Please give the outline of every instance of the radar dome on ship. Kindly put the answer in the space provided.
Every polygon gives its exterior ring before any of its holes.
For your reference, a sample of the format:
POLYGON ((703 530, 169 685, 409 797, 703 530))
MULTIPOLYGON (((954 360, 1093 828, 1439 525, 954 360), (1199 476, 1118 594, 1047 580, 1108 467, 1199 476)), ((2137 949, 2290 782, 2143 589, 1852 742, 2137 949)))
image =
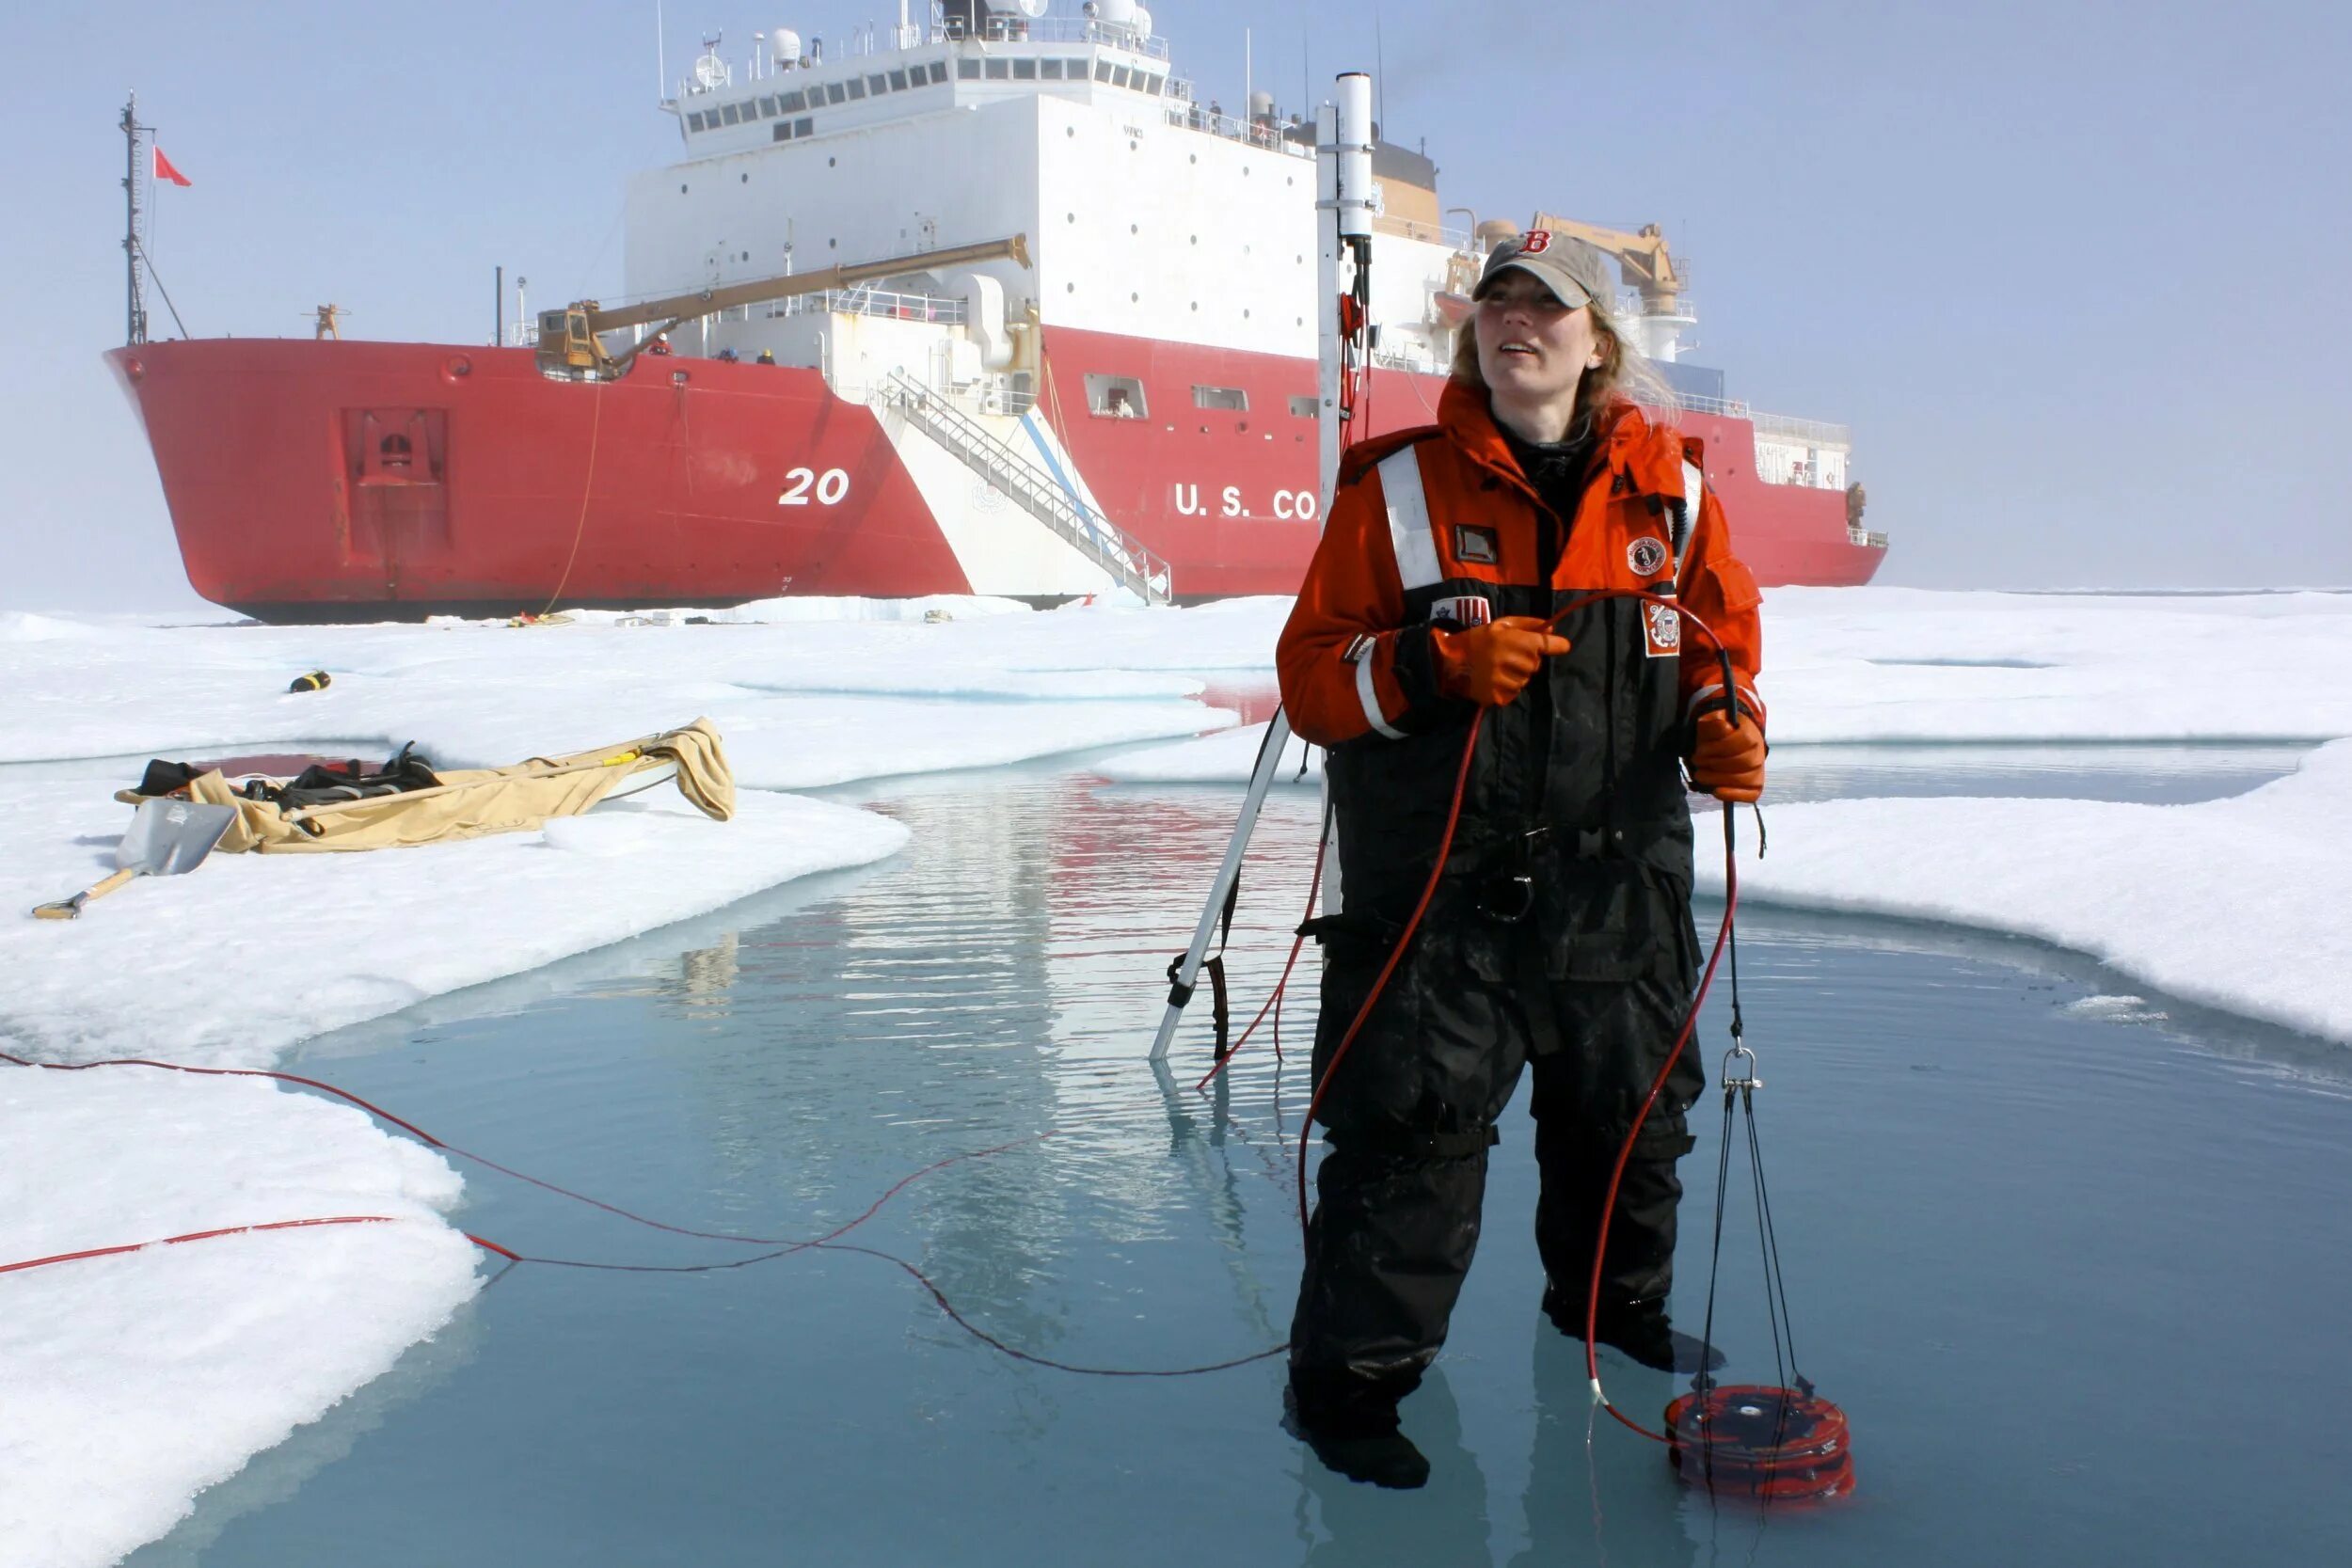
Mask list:
POLYGON ((1096 0, 1093 9, 1094 18, 1104 24, 1115 27, 1132 27, 1136 13, 1141 8, 1133 0, 1096 0))
POLYGON ((796 30, 779 26, 771 33, 771 55, 781 67, 796 66, 802 56, 802 39, 796 30))
POLYGON ((1506 218, 1491 218, 1478 224, 1474 234, 1482 248, 1489 248, 1518 236, 1521 230, 1516 223, 1506 218))

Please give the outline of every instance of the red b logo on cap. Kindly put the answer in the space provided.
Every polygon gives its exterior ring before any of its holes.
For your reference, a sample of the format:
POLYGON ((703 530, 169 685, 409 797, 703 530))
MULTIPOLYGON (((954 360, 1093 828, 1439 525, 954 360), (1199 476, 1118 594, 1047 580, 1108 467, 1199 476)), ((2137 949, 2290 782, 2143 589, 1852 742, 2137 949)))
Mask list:
POLYGON ((1549 230, 1539 229, 1527 231, 1522 238, 1522 254, 1537 254, 1547 249, 1551 236, 1549 230))

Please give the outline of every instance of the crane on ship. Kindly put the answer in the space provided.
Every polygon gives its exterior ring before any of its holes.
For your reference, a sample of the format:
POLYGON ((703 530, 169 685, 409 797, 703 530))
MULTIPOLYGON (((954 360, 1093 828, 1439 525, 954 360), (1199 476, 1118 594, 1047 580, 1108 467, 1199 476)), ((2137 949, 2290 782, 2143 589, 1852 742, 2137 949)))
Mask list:
POLYGON ((1688 286, 1687 277, 1677 270, 1660 225, 1648 223, 1637 231, 1613 230, 1539 213, 1531 227, 1579 239, 1613 257, 1640 294, 1645 316, 1674 316, 1682 312, 1677 297, 1688 286))
POLYGON ((625 374, 637 356, 670 330, 687 321, 742 306, 846 288, 908 273, 1009 259, 1027 269, 1031 264, 1025 233, 1001 239, 745 281, 607 309, 589 299, 540 313, 537 361, 543 375, 579 381, 607 381, 625 374), (618 353, 604 346, 603 334, 658 324, 661 324, 618 353))

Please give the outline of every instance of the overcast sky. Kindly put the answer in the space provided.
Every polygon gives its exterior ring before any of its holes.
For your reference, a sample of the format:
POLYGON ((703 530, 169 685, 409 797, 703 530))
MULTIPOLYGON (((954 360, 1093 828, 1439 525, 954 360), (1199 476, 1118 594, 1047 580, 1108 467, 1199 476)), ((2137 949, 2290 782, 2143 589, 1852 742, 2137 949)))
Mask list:
MULTIPOLYGON (((1258 79, 1290 109, 1339 71, 1385 64, 1384 131, 1438 161, 1443 202, 1524 222, 1537 207, 1627 228, 1657 220, 1692 263, 1701 359, 1759 408, 1851 422, 1873 523, 1895 540, 1882 581, 1935 587, 2352 585, 2352 517, 2338 471, 2352 418, 2350 9, 2336 5, 1971 4, 1619 5, 1161 0, 1153 19, 1202 99, 1242 103, 1245 27, 1258 79)), ((120 104, 128 88, 193 188, 161 191, 154 256, 192 334, 307 335, 311 306, 341 303, 352 336, 480 342, 490 336, 493 265, 532 277, 535 302, 618 292, 624 177, 679 155, 675 121, 657 111, 652 0, 477 5, 414 0, 389 12, 324 5, 14 7, 8 32, 16 70, 0 112, 0 293, 11 305, 0 388, 0 607, 142 610, 192 604, 143 435, 97 357, 122 339, 120 104)), ((882 0, 670 0, 670 74, 682 72, 703 31, 723 28, 738 57, 754 29, 788 25, 834 41, 897 9, 882 0)))

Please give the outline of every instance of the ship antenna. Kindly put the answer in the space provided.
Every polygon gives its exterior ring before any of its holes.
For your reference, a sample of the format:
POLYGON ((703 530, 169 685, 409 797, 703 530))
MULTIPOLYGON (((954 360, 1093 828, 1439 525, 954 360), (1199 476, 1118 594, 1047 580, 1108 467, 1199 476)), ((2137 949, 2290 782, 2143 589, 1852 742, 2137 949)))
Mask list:
POLYGON ((665 103, 669 102, 667 94, 665 34, 662 0, 656 0, 657 64, 657 103, 665 103))
POLYGON ((135 345, 148 341, 147 316, 144 301, 142 266, 143 247, 140 241, 139 169, 138 165, 141 127, 136 121, 135 91, 128 98, 120 124, 126 137, 126 173, 123 183, 126 194, 126 234, 123 244, 126 255, 126 344, 135 345))

